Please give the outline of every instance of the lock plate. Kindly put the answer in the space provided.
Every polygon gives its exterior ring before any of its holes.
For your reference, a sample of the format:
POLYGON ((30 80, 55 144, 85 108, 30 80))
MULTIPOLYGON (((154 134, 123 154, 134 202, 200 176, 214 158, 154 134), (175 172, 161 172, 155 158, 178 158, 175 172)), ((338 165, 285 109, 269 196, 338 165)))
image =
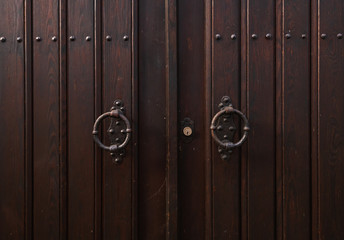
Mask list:
POLYGON ((194 123, 190 118, 186 118, 182 121, 181 122, 181 132, 182 140, 187 143, 191 142, 193 138, 194 132, 194 123))
POLYGON ((192 131, 191 127, 187 126, 183 128, 183 134, 188 137, 191 136, 193 131, 192 131))

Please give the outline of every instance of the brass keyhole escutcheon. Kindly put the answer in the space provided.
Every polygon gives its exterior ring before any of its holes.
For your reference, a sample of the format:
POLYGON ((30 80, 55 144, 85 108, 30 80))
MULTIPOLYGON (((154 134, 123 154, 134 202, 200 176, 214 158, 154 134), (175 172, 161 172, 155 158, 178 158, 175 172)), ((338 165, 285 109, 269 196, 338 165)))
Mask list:
POLYGON ((183 128, 183 134, 186 136, 191 136, 192 135, 192 131, 191 127, 187 127, 189 126, 183 128))

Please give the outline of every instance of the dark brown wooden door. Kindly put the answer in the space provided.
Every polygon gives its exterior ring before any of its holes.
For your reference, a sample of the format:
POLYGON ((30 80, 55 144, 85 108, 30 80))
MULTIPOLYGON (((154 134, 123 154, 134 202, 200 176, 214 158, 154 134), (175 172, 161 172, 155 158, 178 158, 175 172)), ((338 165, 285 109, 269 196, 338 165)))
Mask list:
MULTIPOLYGON (((340 0, 317 1, 295 0, 167 0, 163 1, 143 0, 0 0, 0 239, 75 240, 80 239, 215 240, 230 239, 325 240, 344 239, 344 20, 344 3, 340 0), (233 107, 245 115, 251 125, 248 137, 241 147, 219 153, 218 145, 212 138, 210 127, 213 117, 221 110, 218 106, 224 96, 230 97, 233 107), (111 154, 94 143, 92 132, 94 123, 99 116, 109 111, 114 104, 117 110, 99 126, 97 137, 106 145, 119 146, 130 133, 131 137, 127 145, 111 154), (118 118, 122 112, 128 123, 118 118)), ((235 122, 222 116, 213 132, 222 140, 238 141, 245 132, 245 125, 232 114, 235 122)))

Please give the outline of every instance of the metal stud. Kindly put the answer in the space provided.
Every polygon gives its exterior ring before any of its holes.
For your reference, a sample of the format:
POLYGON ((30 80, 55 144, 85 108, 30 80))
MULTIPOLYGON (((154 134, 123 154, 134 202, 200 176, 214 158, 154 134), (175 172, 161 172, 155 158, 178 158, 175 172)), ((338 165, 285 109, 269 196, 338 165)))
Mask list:
POLYGON ((121 103, 120 101, 116 101, 115 103, 118 107, 119 105, 120 107, 121 103))
POLYGON ((216 34, 215 37, 216 40, 220 40, 222 38, 220 34, 216 34))
POLYGON ((129 40, 129 36, 128 35, 124 35, 123 38, 124 41, 128 41, 129 40))
POLYGON ((111 41, 112 39, 113 38, 109 35, 107 35, 106 38, 107 41, 111 41))
POLYGON ((111 128, 110 130, 109 128, 109 133, 113 134, 115 131, 115 130, 111 128))
POLYGON ((118 121, 117 120, 115 124, 117 125, 120 125, 120 122, 118 121))
POLYGON ((21 37, 17 37, 17 42, 22 42, 22 38, 21 37))
POLYGON ((342 33, 338 33, 337 36, 338 39, 342 39, 343 38, 343 34, 342 33))
POLYGON ((2 42, 6 42, 6 38, 4 37, 0 37, 0 41, 2 42))
POLYGON ((36 41, 40 42, 42 40, 41 37, 38 36, 34 39, 36 39, 36 41))
POLYGON ((229 128, 229 132, 230 130, 231 132, 236 130, 236 128, 232 126, 230 126, 229 128))
POLYGON ((301 37, 303 39, 307 38, 306 37, 306 34, 302 34, 301 37))
POLYGON ((232 41, 233 40, 237 39, 237 35, 236 34, 232 34, 231 37, 232 41))
POLYGON ((219 131, 223 130, 223 127, 222 126, 218 126, 217 129, 219 131))
POLYGON ((123 111, 126 109, 124 107, 120 107, 120 110, 123 111))
POLYGON ((86 36, 85 40, 87 41, 91 41, 91 36, 86 36))
POLYGON ((251 38, 252 36, 252 39, 257 39, 258 38, 257 34, 252 34, 251 38))
POLYGON ((57 38, 58 37, 54 36, 50 39, 54 42, 58 41, 57 40, 57 38))
POLYGON ((228 139, 228 135, 224 135, 223 137, 224 139, 228 139))
POLYGON ((122 159, 118 157, 116 159, 115 157, 115 162, 116 164, 120 164, 122 161, 122 159))
POLYGON ((122 128, 121 133, 126 134, 126 130, 124 128, 123 130, 122 128))
POLYGON ((290 33, 286 33, 288 34, 285 34, 286 39, 290 39, 291 38, 291 34, 290 33))
POLYGON ((325 34, 321 34, 321 38, 324 39, 326 39, 327 35, 325 34))
POLYGON ((267 33, 265 37, 267 38, 265 39, 271 39, 272 38, 272 34, 271 33, 267 33))
POLYGON ((69 37, 70 41, 75 41, 76 37, 75 39, 75 36, 71 36, 69 37))

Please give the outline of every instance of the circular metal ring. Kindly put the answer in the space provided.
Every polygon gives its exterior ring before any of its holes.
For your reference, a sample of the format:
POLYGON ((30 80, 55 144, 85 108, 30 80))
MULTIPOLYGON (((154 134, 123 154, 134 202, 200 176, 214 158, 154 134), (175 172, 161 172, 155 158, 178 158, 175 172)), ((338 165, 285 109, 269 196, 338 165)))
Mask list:
POLYGON ((247 139, 249 130, 250 130, 248 120, 244 114, 238 110, 237 110, 230 106, 226 106, 228 107, 225 107, 216 114, 213 118, 211 124, 211 128, 210 126, 212 136, 216 143, 220 145, 222 147, 226 149, 229 149, 241 146, 244 142, 247 139), (239 141, 235 143, 229 142, 223 142, 219 139, 215 133, 216 125, 217 120, 218 122, 219 117, 225 114, 229 114, 230 113, 236 114, 243 120, 244 124, 243 129, 244 133, 240 140, 239 141))
POLYGON ((122 149, 127 145, 130 139, 131 131, 130 123, 128 119, 123 115, 122 111, 116 109, 109 112, 107 112, 98 117, 95 122, 94 125, 92 134, 93 134, 94 141, 103 149, 112 152, 122 149), (108 146, 104 145, 100 140, 98 136, 98 129, 101 122, 103 120, 109 117, 116 118, 120 118, 125 122, 126 126, 126 131, 125 129, 126 137, 123 143, 119 144, 115 144, 108 146))

